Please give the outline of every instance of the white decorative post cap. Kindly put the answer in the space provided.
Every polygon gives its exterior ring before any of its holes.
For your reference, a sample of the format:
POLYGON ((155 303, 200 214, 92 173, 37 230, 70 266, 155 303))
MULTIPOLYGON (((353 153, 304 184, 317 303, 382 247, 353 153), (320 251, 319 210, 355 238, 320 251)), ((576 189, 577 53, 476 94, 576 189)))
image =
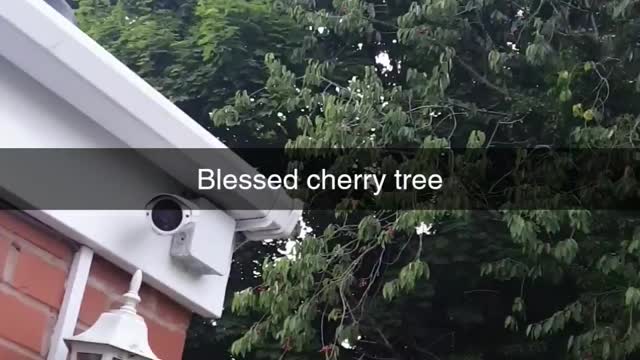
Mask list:
POLYGON ((139 268, 134 274, 131 280, 128 292, 123 295, 124 303, 120 310, 123 311, 129 312, 133 314, 137 314, 137 306, 141 300, 139 296, 139 291, 141 287, 142 281, 142 272, 139 268))
POLYGON ((101 314, 97 321, 86 331, 78 335, 65 340, 70 347, 75 343, 85 343, 105 345, 136 355, 146 360, 160 360, 153 352, 150 347, 148 341, 148 330, 145 321, 141 316, 137 314, 137 306, 140 302, 139 292, 142 282, 142 270, 137 270, 132 277, 128 291, 123 296, 123 304, 120 309, 114 310, 101 314))

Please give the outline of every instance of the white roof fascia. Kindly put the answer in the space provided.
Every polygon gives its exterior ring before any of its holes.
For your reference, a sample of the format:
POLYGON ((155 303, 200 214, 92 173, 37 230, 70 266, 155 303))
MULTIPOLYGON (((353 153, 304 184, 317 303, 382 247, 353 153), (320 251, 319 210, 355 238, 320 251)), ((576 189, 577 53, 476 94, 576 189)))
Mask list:
MULTIPOLYGON (((56 94, 75 107, 131 148, 198 148, 227 149, 223 143, 208 132, 156 90, 42 0, 21 0, 17 1, 0 1, 0 54, 56 94)), ((228 211, 240 224, 245 220, 279 217, 263 205, 279 203, 288 205, 273 205, 277 208, 297 207, 296 203, 283 192, 266 192, 244 196, 241 200, 255 205, 255 207, 240 211, 228 211)), ((231 151, 221 151, 219 160, 229 172, 253 174, 257 171, 231 151)), ((186 174, 178 169, 166 168, 166 164, 158 164, 177 179, 187 184, 193 183, 194 174, 186 174)), ((197 164, 203 164, 195 155, 192 160, 197 164)), ((261 231, 265 229, 258 227, 246 231, 261 231)), ((291 215, 299 217, 300 210, 291 215)), ((282 231, 291 231, 283 225, 282 231)), ((264 223, 273 223, 269 219, 264 223)))
POLYGON ((209 133, 157 91, 79 29, 41 0, 0 1, 0 21, 2 25, 0 54, 84 113, 133 148, 227 148, 224 144, 209 133), (127 118, 119 118, 95 111, 92 106, 96 102, 110 102, 113 107, 119 106, 131 116, 127 118), (130 132, 144 127, 152 136, 140 137, 140 133, 130 132))

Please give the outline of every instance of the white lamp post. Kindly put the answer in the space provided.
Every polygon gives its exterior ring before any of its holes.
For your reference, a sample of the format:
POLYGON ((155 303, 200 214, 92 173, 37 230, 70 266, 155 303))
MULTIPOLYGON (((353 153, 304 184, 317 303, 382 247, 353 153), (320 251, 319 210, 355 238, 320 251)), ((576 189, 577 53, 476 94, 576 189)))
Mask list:
POLYGON ((97 322, 85 332, 64 340, 71 351, 69 360, 159 360, 148 345, 148 332, 146 324, 143 318, 137 314, 136 307, 140 300, 138 293, 142 282, 142 273, 139 269, 133 276, 130 285, 129 291, 123 295, 124 305, 119 309, 101 314, 97 322))

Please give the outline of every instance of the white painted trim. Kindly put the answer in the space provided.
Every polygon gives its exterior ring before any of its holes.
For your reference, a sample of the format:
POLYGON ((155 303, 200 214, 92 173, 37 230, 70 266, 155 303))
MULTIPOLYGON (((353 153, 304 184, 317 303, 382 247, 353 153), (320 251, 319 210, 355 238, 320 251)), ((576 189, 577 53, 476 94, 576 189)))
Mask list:
MULTIPOLYGON (((224 144, 84 33, 42 0, 30 0, 8 1, 0 0, 0 55, 77 109, 109 133, 131 148, 189 148, 228 149, 224 144)), ((223 195, 216 192, 210 193, 209 200, 225 211, 225 203, 247 203, 247 210, 227 212, 239 222, 250 220, 243 227, 245 232, 255 232, 248 238, 255 239, 266 231, 262 238, 271 238, 291 231, 288 218, 281 220, 283 212, 298 220, 300 211, 274 211, 273 209, 300 209, 284 190, 264 192, 242 192, 223 195)), ((228 173, 243 174, 254 174, 259 172, 232 151, 219 151, 216 160, 219 167, 228 173)), ((174 178, 193 189, 197 189, 194 174, 183 172, 188 168, 170 161, 165 163, 156 159, 150 159, 174 178)), ((202 157, 190 152, 185 152, 186 160, 205 166, 211 163, 208 155, 202 157)), ((75 147, 72 143, 62 147, 75 147)))
POLYGON ((46 360, 67 360, 68 350, 63 340, 73 336, 76 327, 85 290, 89 275, 94 253, 89 247, 82 246, 75 254, 67 279, 65 287, 65 293, 61 308, 50 341, 50 349, 46 360))
POLYGON ((0 1, 0 26, 3 30, 0 34, 0 54, 91 118, 133 148, 153 147, 164 148, 227 148, 224 144, 203 128, 156 90, 42 0, 21 0, 17 1, 0 1), (94 108, 98 105, 108 106, 120 116, 113 114, 101 114, 94 108), (132 135, 131 130, 144 130, 140 133, 132 135))

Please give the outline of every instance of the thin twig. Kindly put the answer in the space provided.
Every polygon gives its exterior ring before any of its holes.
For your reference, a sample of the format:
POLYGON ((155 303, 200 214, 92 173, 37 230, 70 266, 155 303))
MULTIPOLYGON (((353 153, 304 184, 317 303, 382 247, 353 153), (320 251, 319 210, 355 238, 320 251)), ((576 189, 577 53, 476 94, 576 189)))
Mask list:
POLYGON ((456 56, 455 59, 458 64, 459 64, 468 72, 475 78, 486 86, 508 98, 510 97, 506 89, 500 87, 494 84, 490 81, 484 76, 479 73, 470 65, 463 60, 458 56, 456 56))

